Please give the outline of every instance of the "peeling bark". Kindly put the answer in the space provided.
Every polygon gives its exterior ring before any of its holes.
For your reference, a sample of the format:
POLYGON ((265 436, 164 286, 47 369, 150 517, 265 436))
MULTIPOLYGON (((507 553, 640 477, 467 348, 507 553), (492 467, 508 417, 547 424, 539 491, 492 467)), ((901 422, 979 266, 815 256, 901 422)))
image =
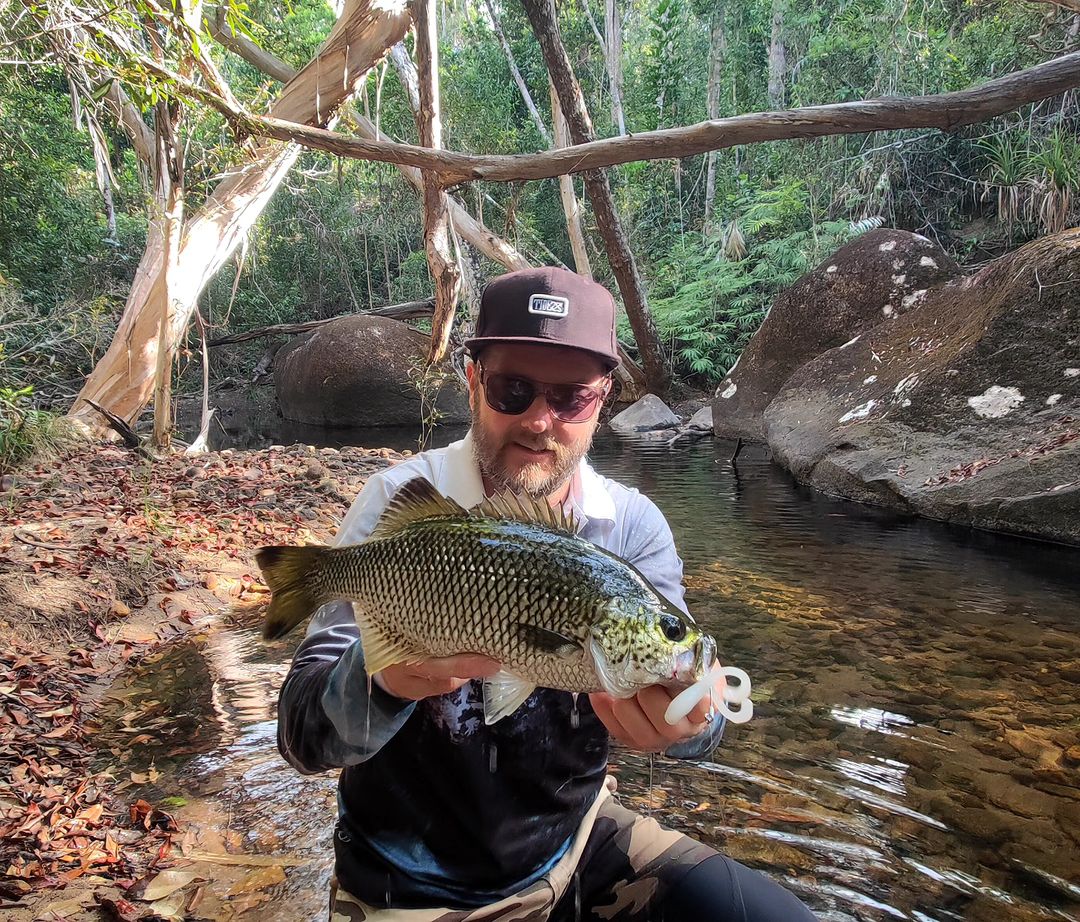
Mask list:
MULTIPOLYGON (((114 339, 88 378, 68 414, 92 435, 105 436, 108 431, 87 400, 92 399, 126 421, 134 421, 151 398, 158 363, 158 343, 164 340, 172 352, 187 330, 198 295, 243 239, 298 156, 300 147, 267 141, 257 148, 251 160, 220 183, 183 230, 176 254, 175 286, 166 285, 165 249, 150 242, 142 258, 114 339), (162 339, 159 327, 163 302, 169 304, 168 336, 162 339)), ((402 38, 412 19, 406 8, 362 0, 348 0, 342 15, 317 57, 289 81, 271 110, 272 116, 307 125, 325 125, 362 77, 392 44, 402 38)), ((130 123, 121 97, 117 96, 124 126, 130 123)), ((133 122, 134 138, 143 134, 133 122)))
MULTIPOLYGON (((449 216, 446 194, 433 173, 422 173, 425 251, 435 286, 436 302, 428 360, 429 364, 439 363, 446 355, 460 288, 460 271, 451 250, 449 216)), ((416 49, 419 78, 420 107, 416 118, 420 145, 437 151, 442 145, 439 93, 439 61, 435 14, 435 0, 419 0, 416 4, 416 49)))

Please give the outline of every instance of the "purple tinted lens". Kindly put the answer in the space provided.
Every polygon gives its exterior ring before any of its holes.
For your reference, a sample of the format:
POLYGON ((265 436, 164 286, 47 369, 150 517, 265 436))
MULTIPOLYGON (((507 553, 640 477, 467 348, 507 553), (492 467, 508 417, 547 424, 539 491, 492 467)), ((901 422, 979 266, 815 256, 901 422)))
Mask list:
POLYGON ((599 390, 586 385, 574 384, 544 385, 541 389, 531 380, 499 374, 491 374, 484 377, 484 386, 489 405, 498 412, 510 415, 519 415, 527 410, 535 400, 538 390, 542 389, 551 413, 557 418, 565 422, 578 422, 588 419, 601 395, 599 390))
POLYGON ((549 407, 554 415, 561 420, 568 422, 583 421, 591 415, 599 396, 598 392, 590 386, 572 385, 553 385, 548 388, 546 394, 549 407))
POLYGON ((510 415, 518 415, 524 412, 532 403, 536 395, 536 387, 529 380, 498 374, 489 374, 484 377, 485 391, 490 405, 498 412, 510 415))

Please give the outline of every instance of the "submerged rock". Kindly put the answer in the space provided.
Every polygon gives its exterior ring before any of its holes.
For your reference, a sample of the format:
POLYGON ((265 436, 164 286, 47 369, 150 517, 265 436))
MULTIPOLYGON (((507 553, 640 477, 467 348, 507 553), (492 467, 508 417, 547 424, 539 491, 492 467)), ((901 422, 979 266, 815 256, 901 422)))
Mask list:
MULTIPOLYGON (((428 338, 400 321, 380 317, 348 315, 320 327, 284 346, 275 356, 275 383, 279 408, 286 419, 308 424, 341 427, 419 425, 425 412, 417 384, 428 348, 428 338)), ((452 425, 469 421, 468 399, 452 373, 448 371, 441 386, 434 388, 436 406, 441 415, 440 422, 452 425)))
POLYGON ((1080 279, 1080 229, 1037 240, 975 274, 930 292, 899 323, 883 322, 858 337, 807 362, 789 378, 763 414, 764 432, 775 457, 802 481, 829 493, 969 525, 1080 544, 1080 279))
POLYGON ((718 387, 713 404, 713 424, 718 437, 764 440, 763 411, 795 371, 826 350, 840 346, 885 321, 894 320, 922 302, 929 291, 960 276, 959 266, 936 244, 922 236, 898 230, 880 228, 850 242, 781 294, 738 362, 718 387))

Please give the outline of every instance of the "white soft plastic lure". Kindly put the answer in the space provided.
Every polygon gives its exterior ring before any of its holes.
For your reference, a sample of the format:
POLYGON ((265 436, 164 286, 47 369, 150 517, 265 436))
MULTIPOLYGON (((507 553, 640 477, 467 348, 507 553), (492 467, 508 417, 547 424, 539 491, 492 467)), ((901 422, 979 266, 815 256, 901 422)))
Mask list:
POLYGON ((689 714, 697 704, 708 696, 710 700, 710 713, 716 710, 732 723, 740 724, 749 721, 753 714, 753 704, 750 698, 751 688, 750 680, 746 672, 736 667, 721 667, 717 662, 713 668, 700 679, 685 689, 671 701, 665 713, 665 719, 669 725, 673 725, 689 714), (737 686, 726 683, 722 699, 718 705, 713 696, 715 682, 720 676, 737 680, 737 686))

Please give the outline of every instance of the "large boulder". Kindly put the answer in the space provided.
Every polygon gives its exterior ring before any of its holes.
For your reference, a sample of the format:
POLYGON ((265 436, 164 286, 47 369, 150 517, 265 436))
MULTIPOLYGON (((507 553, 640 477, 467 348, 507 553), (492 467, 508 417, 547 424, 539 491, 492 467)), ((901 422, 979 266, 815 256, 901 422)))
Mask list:
POLYGON ((767 405, 798 368, 828 349, 836 347, 885 320, 897 318, 919 303, 928 291, 960 276, 960 268, 939 246, 923 236, 897 230, 879 228, 847 244, 780 295, 740 359, 717 389, 713 405, 713 424, 717 436, 761 441, 764 437, 762 415, 767 405))
POLYGON ((647 394, 636 402, 612 418, 609 423, 611 430, 624 434, 659 430, 678 426, 680 420, 660 398, 653 394, 647 394))
MULTIPOLYGON (((426 411, 416 382, 428 349, 428 337, 395 319, 350 314, 336 319, 287 344, 275 355, 275 384, 279 406, 284 418, 308 424, 342 427, 418 425, 426 411)), ((435 405, 441 414, 440 422, 454 425, 469 421, 468 397, 449 368, 436 392, 435 405)))
POLYGON ((886 322, 806 363, 786 383, 764 413, 765 435, 775 457, 802 481, 826 492, 975 526, 1080 544, 1080 233, 1077 229, 1033 242, 969 277, 927 294, 900 322, 886 322))

